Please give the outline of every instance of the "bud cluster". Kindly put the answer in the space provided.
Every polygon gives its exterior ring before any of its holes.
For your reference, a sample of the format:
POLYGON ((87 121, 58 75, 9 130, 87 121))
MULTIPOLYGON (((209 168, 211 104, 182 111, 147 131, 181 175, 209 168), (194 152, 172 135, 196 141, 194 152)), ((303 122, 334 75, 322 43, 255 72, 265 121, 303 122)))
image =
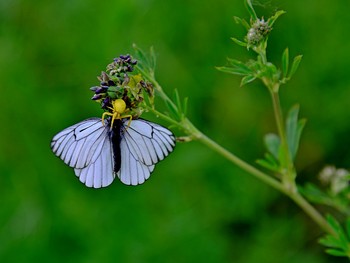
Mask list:
POLYGON ((256 45, 260 43, 271 31, 273 29, 269 25, 267 21, 264 21, 264 18, 260 19, 258 19, 254 22, 251 22, 251 27, 248 32, 246 37, 249 45, 256 45))
POLYGON ((137 117, 141 114, 141 110, 139 108, 139 104, 144 100, 143 95, 144 90, 152 100, 153 94, 153 87, 150 83, 143 81, 141 74, 134 74, 134 66, 138 63, 129 55, 120 55, 119 57, 114 59, 107 67, 106 72, 103 71, 98 78, 100 85, 89 89, 95 93, 92 99, 100 103, 102 108, 106 111, 111 111, 113 101, 117 99, 122 99, 126 104, 126 108, 137 117))

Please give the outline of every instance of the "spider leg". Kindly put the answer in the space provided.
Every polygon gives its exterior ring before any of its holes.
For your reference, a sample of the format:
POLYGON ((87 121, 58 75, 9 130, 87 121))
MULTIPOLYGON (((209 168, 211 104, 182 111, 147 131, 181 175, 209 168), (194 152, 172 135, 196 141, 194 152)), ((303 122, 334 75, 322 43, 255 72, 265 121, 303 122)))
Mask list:
POLYGON ((104 112, 102 115, 102 124, 105 125, 104 122, 105 117, 108 116, 113 116, 113 114, 108 112, 104 112))
POLYGON ((132 115, 124 115, 123 118, 127 118, 128 116, 129 120, 126 128, 127 130, 130 126, 132 118, 132 115))

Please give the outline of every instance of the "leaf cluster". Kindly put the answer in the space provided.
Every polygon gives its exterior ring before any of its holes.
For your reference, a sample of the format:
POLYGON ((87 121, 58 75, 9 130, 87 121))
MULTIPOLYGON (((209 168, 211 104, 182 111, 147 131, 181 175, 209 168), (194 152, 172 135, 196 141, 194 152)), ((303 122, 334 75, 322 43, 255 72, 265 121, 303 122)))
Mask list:
MULTIPOLYGON (((270 133, 264 136, 264 141, 267 151, 263 159, 256 160, 258 164, 267 169, 278 174, 282 173, 282 169, 285 167, 285 163, 286 157, 284 151, 282 150, 281 139, 276 133, 270 133)), ((285 124, 286 135, 288 144, 289 155, 291 156, 292 160, 294 160, 297 154, 299 146, 301 134, 306 123, 306 119, 298 119, 299 111, 299 105, 294 105, 290 110, 287 117, 285 124)))

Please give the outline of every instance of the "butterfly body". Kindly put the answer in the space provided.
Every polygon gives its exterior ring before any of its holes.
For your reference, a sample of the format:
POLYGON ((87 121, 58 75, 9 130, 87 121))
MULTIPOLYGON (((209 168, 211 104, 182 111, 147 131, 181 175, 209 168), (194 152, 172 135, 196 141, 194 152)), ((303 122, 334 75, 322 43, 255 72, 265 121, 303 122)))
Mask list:
POLYGON ((113 120, 110 116, 105 126, 102 122, 100 118, 91 118, 78 123, 67 128, 54 136, 51 143, 51 147, 54 153, 68 165, 74 169, 76 175, 82 183, 89 187, 99 188, 109 186, 117 176, 123 184, 132 185, 136 185, 144 183, 150 176, 154 169, 156 163, 164 159, 175 148, 175 137, 171 131, 157 124, 142 119, 130 120, 127 118, 113 120))

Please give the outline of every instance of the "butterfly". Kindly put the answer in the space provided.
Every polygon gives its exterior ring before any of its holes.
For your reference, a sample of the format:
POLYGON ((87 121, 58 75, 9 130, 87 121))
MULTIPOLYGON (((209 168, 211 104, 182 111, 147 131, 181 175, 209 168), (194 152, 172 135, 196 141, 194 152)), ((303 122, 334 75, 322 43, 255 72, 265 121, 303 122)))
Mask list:
POLYGON ((89 187, 98 188, 105 187, 111 184, 117 176, 123 184, 129 185, 138 185, 144 183, 150 176, 158 162, 162 160, 172 152, 175 146, 175 136, 171 131, 164 127, 155 123, 142 119, 121 118, 121 117, 113 118, 108 116, 106 123, 103 123, 103 118, 90 118, 69 127, 60 132, 54 136, 51 142, 51 148, 55 155, 64 161, 64 163, 73 168, 76 175, 82 183, 89 187))

